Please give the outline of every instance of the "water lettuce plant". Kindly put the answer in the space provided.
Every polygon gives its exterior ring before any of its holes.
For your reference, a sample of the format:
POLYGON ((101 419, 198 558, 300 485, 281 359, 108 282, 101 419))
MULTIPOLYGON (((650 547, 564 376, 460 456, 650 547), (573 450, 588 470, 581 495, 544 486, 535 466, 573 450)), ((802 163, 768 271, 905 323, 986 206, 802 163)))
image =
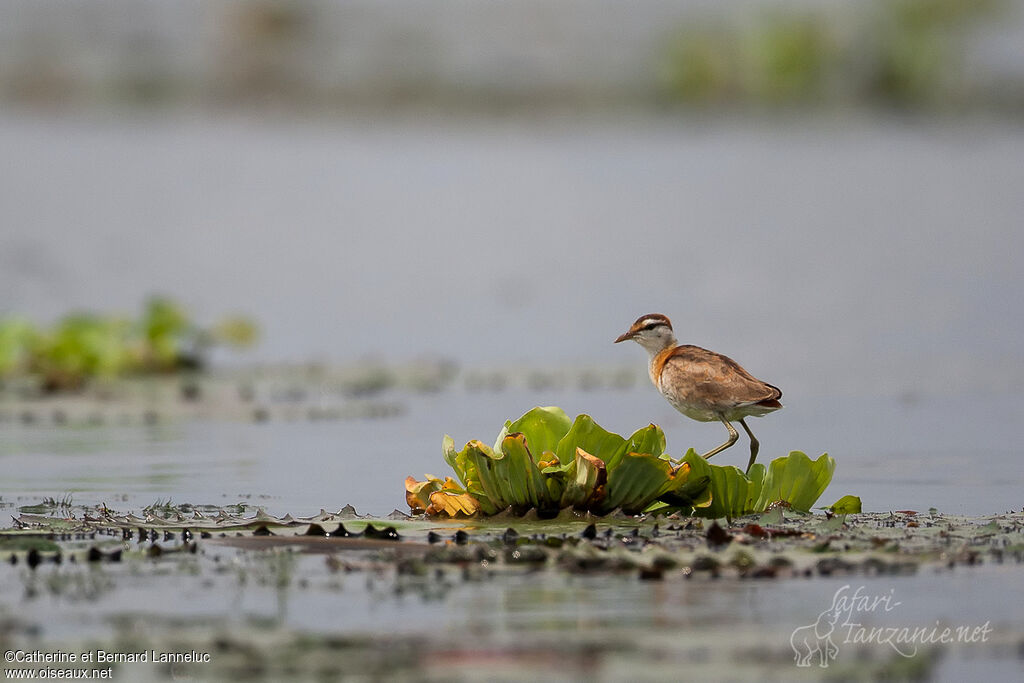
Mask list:
MULTIPOLYGON (((746 474, 739 467, 713 465, 691 448, 682 459, 695 474, 708 476, 711 482, 712 498, 710 505, 695 514, 710 518, 730 518, 766 510, 771 506, 779 506, 808 513, 831 481, 835 467, 835 460, 825 453, 814 461, 801 451, 793 451, 787 456, 774 459, 767 467, 761 463, 755 463, 746 474)), ((666 502, 675 503, 669 496, 666 502)))
POLYGON ((691 448, 680 462, 665 453, 665 437, 660 427, 651 424, 626 437, 605 430, 584 413, 572 420, 558 407, 536 407, 514 421, 506 421, 492 447, 473 439, 457 452, 453 438, 444 436, 442 447, 445 459, 457 478, 426 475, 426 480, 406 479, 406 499, 413 512, 445 516, 491 515, 507 510, 519 515, 533 508, 544 517, 567 507, 602 515, 618 509, 630 514, 659 511, 677 511, 709 518, 734 517, 763 510, 780 501, 786 507, 808 512, 831 480, 836 462, 826 454, 813 461, 800 451, 775 460, 767 467, 757 463, 747 475, 737 467, 712 465, 691 448))
POLYGON ((406 480, 407 500, 413 511, 452 516, 479 512, 490 516, 506 509, 521 513, 533 508, 540 514, 552 514, 567 507, 603 514, 618 508, 628 512, 641 512, 663 495, 672 494, 674 502, 691 507, 710 503, 708 477, 691 477, 690 466, 664 457, 665 439, 662 430, 653 424, 638 430, 627 438, 603 429, 584 413, 571 420, 559 407, 535 407, 517 420, 506 422, 492 447, 474 439, 457 452, 452 437, 445 435, 443 442, 444 457, 459 479, 427 477, 426 481, 406 480))

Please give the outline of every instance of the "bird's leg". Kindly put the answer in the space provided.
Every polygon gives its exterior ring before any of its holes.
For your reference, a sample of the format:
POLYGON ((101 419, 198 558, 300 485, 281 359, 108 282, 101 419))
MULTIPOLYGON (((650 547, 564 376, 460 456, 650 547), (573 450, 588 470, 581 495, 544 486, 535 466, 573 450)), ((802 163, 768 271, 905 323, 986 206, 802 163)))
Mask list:
POLYGON ((728 420, 720 418, 727 428, 730 435, 727 441, 719 446, 704 454, 702 457, 708 459, 712 456, 732 446, 738 439, 738 433, 728 420))
POLYGON ((743 419, 740 419, 739 422, 750 438, 750 446, 751 456, 746 471, 748 473, 755 461, 759 450, 759 442, 754 435, 743 419))

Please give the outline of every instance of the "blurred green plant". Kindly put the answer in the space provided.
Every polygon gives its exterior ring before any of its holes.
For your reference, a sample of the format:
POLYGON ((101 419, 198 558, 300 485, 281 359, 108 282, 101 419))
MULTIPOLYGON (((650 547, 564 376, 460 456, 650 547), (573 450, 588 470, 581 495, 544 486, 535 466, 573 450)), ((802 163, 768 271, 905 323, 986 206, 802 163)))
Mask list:
POLYGON ((773 17, 766 21, 749 40, 750 62, 745 78, 747 90, 760 99, 771 102, 804 101, 817 96, 822 92, 827 71, 835 58, 836 50, 827 28, 818 16, 809 15, 789 18, 773 17))
POLYGON ((806 100, 820 94, 831 62, 835 57, 835 49, 825 23, 815 15, 777 15, 767 17, 751 30, 742 30, 717 23, 709 26, 688 26, 674 36, 667 46, 662 66, 661 79, 671 97, 693 104, 716 104, 753 100, 774 103, 806 100))
POLYGON ((123 373, 129 363, 129 349, 124 342, 130 326, 128 322, 118 319, 109 319, 91 314, 71 314, 60 320, 52 330, 39 333, 33 346, 29 367, 32 372, 42 377, 47 389, 78 389, 91 377, 109 378, 123 373))
POLYGON ((31 323, 20 317, 13 317, 0 320, 0 377, 2 377, 20 372, 27 368, 30 362, 33 348, 37 342, 38 333, 31 323))
POLYGON ((711 465, 691 448, 680 462, 666 454, 663 430, 652 424, 637 431, 627 438, 603 429, 584 413, 571 420, 559 407, 537 407, 516 420, 506 422, 492 448, 475 439, 456 452, 454 441, 446 434, 442 445, 446 461, 459 479, 427 475, 424 481, 406 478, 406 500, 413 512, 444 516, 492 515, 507 510, 520 515, 532 509, 543 516, 568 508, 603 514, 619 509, 629 514, 679 511, 708 518, 735 517, 762 510, 777 504, 808 512, 830 482, 836 462, 826 454, 813 461, 800 451, 773 461, 768 468, 758 463, 747 476, 736 467, 711 465))
POLYGON ((740 59, 735 38, 728 30, 715 26, 704 26, 697 29, 687 28, 677 33, 668 44, 659 75, 667 93, 673 98, 692 104, 722 103, 739 96, 738 72, 740 59))
POLYGON ((867 94, 877 100, 903 105, 963 97, 962 70, 965 33, 973 23, 985 17, 993 16, 999 4, 998 0, 975 0, 969 3, 958 0, 887 0, 876 5, 875 17, 872 23, 874 49, 868 56, 870 66, 866 88, 867 94))
POLYGON ((139 348, 141 365, 152 371, 162 372, 172 370, 182 365, 189 366, 193 364, 191 353, 186 350, 186 345, 195 338, 193 326, 182 309, 176 302, 164 297, 152 297, 147 301, 141 318, 138 323, 141 344, 139 348))
POLYGON ((179 304, 168 298, 156 296, 148 299, 138 320, 89 313, 72 313, 62 318, 50 329, 37 328, 22 317, 0 318, 0 379, 24 375, 38 377, 45 391, 78 390, 92 380, 135 374, 163 373, 202 368, 208 349, 219 344, 241 349, 252 345, 259 336, 256 324, 244 317, 228 317, 210 329, 201 328, 191 320, 179 304))
POLYGON ((667 97, 690 104, 719 104, 731 102, 781 104, 863 99, 896 106, 963 99, 967 91, 961 75, 966 33, 973 23, 995 15, 1001 0, 966 2, 955 0, 878 0, 864 8, 842 11, 815 9, 776 10, 759 18, 755 24, 692 22, 670 36, 661 59, 661 78, 667 97))

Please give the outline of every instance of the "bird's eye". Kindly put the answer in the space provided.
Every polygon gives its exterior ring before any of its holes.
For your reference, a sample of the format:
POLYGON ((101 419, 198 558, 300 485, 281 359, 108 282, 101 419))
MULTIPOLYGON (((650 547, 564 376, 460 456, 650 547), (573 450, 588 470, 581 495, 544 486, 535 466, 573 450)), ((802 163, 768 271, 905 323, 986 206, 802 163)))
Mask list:
POLYGON ((663 324, 659 322, 652 322, 643 326, 641 329, 645 331, 654 329, 655 328, 663 324))

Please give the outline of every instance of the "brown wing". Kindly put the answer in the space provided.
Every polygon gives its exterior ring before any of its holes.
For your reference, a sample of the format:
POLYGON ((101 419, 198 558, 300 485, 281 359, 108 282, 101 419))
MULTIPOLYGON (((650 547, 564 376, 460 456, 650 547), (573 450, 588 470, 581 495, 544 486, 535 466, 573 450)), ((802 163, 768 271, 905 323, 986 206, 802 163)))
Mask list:
POLYGON ((726 408, 742 405, 759 404, 768 407, 782 407, 778 400, 783 393, 778 388, 757 379, 729 357, 693 345, 683 345, 662 353, 655 359, 663 388, 668 388, 683 401, 690 403, 699 403, 726 408))

